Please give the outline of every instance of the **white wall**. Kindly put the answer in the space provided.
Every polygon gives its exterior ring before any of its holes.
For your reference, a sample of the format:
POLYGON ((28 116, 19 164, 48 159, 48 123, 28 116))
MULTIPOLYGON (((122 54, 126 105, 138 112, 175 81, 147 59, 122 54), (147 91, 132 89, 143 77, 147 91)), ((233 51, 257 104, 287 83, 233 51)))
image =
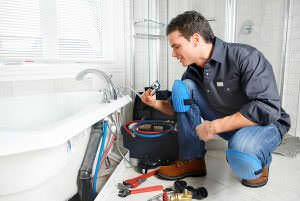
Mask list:
POLYGON ((292 125, 289 134, 294 135, 300 137, 300 98, 299 94, 300 89, 299 84, 300 86, 300 12, 299 14, 300 6, 300 0, 291 0, 290 3, 289 24, 288 27, 288 38, 286 59, 285 80, 284 84, 283 99, 283 106, 286 110, 291 116, 291 121, 292 125))

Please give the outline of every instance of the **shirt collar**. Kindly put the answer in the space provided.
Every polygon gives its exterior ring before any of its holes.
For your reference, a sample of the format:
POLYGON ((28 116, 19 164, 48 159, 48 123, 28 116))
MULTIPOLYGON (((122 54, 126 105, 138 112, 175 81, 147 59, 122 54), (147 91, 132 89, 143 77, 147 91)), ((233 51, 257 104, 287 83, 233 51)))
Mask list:
POLYGON ((223 63, 225 59, 225 55, 226 51, 224 41, 223 41, 220 39, 216 37, 215 37, 213 50, 210 60, 212 60, 216 61, 220 63, 223 63))

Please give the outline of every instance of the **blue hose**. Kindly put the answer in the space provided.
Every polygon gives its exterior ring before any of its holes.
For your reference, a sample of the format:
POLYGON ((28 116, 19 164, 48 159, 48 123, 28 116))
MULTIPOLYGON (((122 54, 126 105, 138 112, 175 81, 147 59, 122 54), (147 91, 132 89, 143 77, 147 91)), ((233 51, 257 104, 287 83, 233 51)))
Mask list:
POLYGON ((107 134, 108 123, 109 122, 105 121, 104 122, 103 136, 100 147, 99 154, 95 170, 94 176, 93 187, 92 192, 95 197, 97 193, 97 191, 96 193, 97 181, 97 177, 100 165, 101 160, 103 155, 104 147, 107 134))
POLYGON ((172 130, 174 129, 174 128, 173 124, 166 122, 162 120, 142 120, 138 122, 132 127, 132 132, 136 135, 140 137, 147 138, 155 138, 160 137, 167 134, 168 133, 172 130), (169 129, 165 131, 158 134, 151 134, 153 135, 146 134, 142 134, 138 132, 135 130, 136 126, 138 126, 142 124, 150 124, 153 123, 157 123, 161 125, 169 126, 169 129))

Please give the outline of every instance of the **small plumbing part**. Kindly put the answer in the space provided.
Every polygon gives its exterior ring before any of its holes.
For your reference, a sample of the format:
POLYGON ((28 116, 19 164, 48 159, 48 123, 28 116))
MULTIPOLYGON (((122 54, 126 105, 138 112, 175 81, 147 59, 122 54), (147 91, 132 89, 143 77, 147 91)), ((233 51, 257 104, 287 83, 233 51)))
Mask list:
POLYGON ((172 201, 192 201, 192 193, 186 190, 185 191, 184 193, 176 193, 173 195, 171 195, 169 200, 172 201))
MULTIPOLYGON (((157 80, 153 82, 150 86, 151 91, 150 95, 153 96, 160 88, 160 84, 157 80)), ((126 87, 131 90, 133 92, 139 97, 141 98, 141 94, 140 94, 135 90, 132 88, 128 86, 126 87)))
POLYGON ((151 91, 150 95, 153 96, 155 93, 156 95, 156 93, 160 88, 160 82, 159 84, 158 80, 154 81, 150 86, 151 91))

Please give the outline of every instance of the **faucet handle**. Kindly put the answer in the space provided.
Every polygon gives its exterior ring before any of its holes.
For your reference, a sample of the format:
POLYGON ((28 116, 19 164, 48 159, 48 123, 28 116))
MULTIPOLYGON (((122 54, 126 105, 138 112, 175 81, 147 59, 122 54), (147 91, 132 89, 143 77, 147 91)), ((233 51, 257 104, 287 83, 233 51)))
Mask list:
POLYGON ((106 73, 109 79, 112 79, 113 75, 111 73, 107 72, 106 73))
POLYGON ((106 103, 110 103, 110 99, 111 95, 110 90, 106 89, 100 89, 99 92, 100 93, 103 95, 103 102, 106 103))

